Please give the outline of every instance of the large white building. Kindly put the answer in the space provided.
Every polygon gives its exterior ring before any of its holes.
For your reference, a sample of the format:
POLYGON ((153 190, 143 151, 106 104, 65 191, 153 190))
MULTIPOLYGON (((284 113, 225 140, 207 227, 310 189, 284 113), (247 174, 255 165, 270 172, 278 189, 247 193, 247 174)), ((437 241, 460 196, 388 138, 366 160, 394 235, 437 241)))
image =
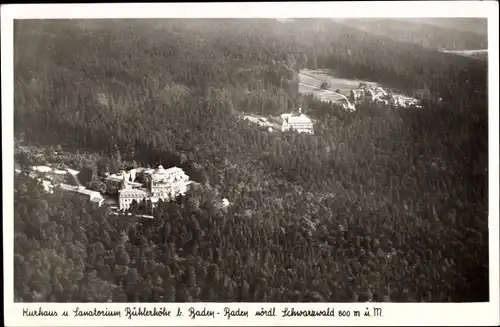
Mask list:
POLYGON ((181 168, 175 167, 164 169, 161 165, 147 176, 147 182, 151 195, 157 198, 168 201, 174 199, 176 196, 185 194, 187 190, 187 186, 189 183, 189 176, 187 176, 181 168))
POLYGON ((122 174, 121 188, 118 192, 118 202, 120 210, 127 210, 134 201, 138 203, 144 200, 154 206, 159 200, 166 201, 174 200, 177 196, 186 194, 188 185, 190 184, 189 177, 181 168, 175 167, 165 169, 160 165, 157 169, 136 168, 131 170, 127 173, 122 174), (144 181, 145 188, 136 187, 143 184, 135 182, 136 178, 144 181))
POLYGON ((281 114, 282 128, 283 132, 290 130, 294 130, 301 133, 306 133, 313 134, 313 124, 310 118, 305 115, 303 115, 299 108, 299 115, 293 114, 281 114))

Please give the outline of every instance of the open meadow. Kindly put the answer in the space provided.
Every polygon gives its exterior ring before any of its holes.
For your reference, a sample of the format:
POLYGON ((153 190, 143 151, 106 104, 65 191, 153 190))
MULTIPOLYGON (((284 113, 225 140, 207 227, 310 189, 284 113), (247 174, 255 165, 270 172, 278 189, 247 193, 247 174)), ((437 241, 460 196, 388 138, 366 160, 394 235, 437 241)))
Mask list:
POLYGON ((328 69, 322 70, 313 70, 305 69, 300 71, 299 76, 302 83, 310 84, 319 87, 324 80, 330 85, 330 90, 334 91, 339 90, 342 95, 348 96, 350 91, 351 90, 359 87, 359 84, 362 83, 369 85, 377 86, 378 84, 373 82, 355 79, 351 79, 336 77, 333 71, 328 69))
POLYGON ((312 93, 322 101, 327 102, 331 101, 334 102, 343 102, 344 98, 338 94, 328 90, 324 90, 318 87, 307 84, 301 82, 300 84, 299 82, 299 92, 305 94, 307 94, 312 93))

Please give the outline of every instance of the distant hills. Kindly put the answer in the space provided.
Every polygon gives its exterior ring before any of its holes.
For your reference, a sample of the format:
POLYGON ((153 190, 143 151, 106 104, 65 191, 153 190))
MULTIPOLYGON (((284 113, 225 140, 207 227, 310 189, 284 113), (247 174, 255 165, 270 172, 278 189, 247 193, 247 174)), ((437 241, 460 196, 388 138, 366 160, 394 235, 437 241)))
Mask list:
POLYGON ((487 49, 487 20, 479 18, 402 18, 398 19, 386 18, 364 18, 360 19, 342 18, 333 19, 338 23, 370 33, 390 38, 394 40, 416 44, 428 48, 443 50, 472 50, 487 49))
POLYGON ((481 35, 487 35, 487 19, 483 18, 409 18, 404 20, 410 21, 432 25, 445 28, 458 30, 470 32, 475 33, 481 35))

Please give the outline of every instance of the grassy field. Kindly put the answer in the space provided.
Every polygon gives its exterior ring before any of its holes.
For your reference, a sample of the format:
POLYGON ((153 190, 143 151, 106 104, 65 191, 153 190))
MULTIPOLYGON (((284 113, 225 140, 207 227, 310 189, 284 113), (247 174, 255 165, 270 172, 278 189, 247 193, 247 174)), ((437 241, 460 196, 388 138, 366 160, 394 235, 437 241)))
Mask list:
POLYGON ((343 102, 344 100, 342 97, 337 94, 324 90, 317 88, 320 86, 312 86, 304 84, 301 82, 299 85, 299 92, 305 94, 312 93, 316 96, 322 101, 329 102, 327 101, 338 102, 343 102))
POLYGON ((354 79, 348 79, 335 77, 333 72, 328 70, 301 70, 299 74, 301 83, 310 84, 319 87, 324 80, 330 84, 330 90, 334 91, 339 90, 342 95, 349 96, 350 90, 358 87, 360 83, 365 83, 368 85, 378 85, 373 82, 354 79))

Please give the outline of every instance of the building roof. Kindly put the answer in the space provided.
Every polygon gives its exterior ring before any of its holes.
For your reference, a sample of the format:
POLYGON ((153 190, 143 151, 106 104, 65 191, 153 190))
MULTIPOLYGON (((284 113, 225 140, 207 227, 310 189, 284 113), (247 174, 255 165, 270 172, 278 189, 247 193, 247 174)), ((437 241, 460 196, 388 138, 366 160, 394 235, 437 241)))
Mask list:
POLYGON ((102 198, 102 194, 101 196, 100 192, 91 190, 84 188, 79 187, 76 191, 82 194, 84 194, 88 195, 92 198, 102 198))
POLYGON ((291 116, 286 119, 290 124, 297 123, 312 123, 310 118, 302 114, 298 115, 300 116, 291 116))
POLYGON ((79 171, 68 168, 66 169, 71 175, 75 175, 79 174, 79 171))
POLYGON ((138 173, 149 174, 151 174, 155 172, 155 170, 151 168, 141 168, 141 170, 137 170, 138 173))
POLYGON ((168 174, 176 172, 183 172, 183 170, 181 168, 174 166, 167 169, 164 169, 162 165, 160 165, 155 171, 155 173, 162 174, 168 174))
POLYGON ((75 186, 63 183, 60 183, 58 187, 63 190, 68 191, 76 191, 77 187, 75 186))
POLYGON ((125 197, 144 198, 149 197, 149 193, 147 191, 139 189, 132 189, 129 188, 125 189, 119 190, 118 195, 119 193, 119 197, 125 197))
POLYGON ((103 199, 102 194, 101 196, 100 192, 87 189, 82 186, 75 186, 63 183, 61 183, 60 185, 59 183, 59 188, 66 191, 76 192, 77 193, 89 196, 90 199, 103 199))
POLYGON ((60 175, 64 175, 68 173, 67 171, 58 169, 54 169, 53 172, 54 173, 60 175))
MULTIPOLYGON (((110 181, 119 183, 123 182, 124 178, 123 177, 125 176, 121 175, 111 175, 105 178, 106 181, 110 181)), ((127 180, 127 183, 132 186, 136 186, 138 187, 142 185, 141 183, 135 182, 134 182, 127 180)))
POLYGON ((105 178, 105 180, 110 181, 120 182, 124 179, 122 178, 124 177, 116 175, 112 174, 114 175, 110 175, 105 178))
POLYGON ((167 180, 171 179, 173 175, 178 174, 182 176, 187 176, 181 168, 175 166, 167 169, 163 169, 163 168, 164 167, 160 166, 159 167, 151 176, 154 181, 167 180))
POLYGON ((32 170, 43 173, 51 172, 52 170, 52 168, 47 166, 34 166, 30 167, 32 170))
POLYGON ((67 178, 66 179, 69 185, 78 186, 82 186, 81 183, 78 178, 77 175, 73 174, 69 172, 66 174, 67 178))
POLYGON ((54 187, 53 186, 50 181, 47 181, 43 180, 42 183, 43 186, 46 191, 52 191, 50 190, 54 187))

